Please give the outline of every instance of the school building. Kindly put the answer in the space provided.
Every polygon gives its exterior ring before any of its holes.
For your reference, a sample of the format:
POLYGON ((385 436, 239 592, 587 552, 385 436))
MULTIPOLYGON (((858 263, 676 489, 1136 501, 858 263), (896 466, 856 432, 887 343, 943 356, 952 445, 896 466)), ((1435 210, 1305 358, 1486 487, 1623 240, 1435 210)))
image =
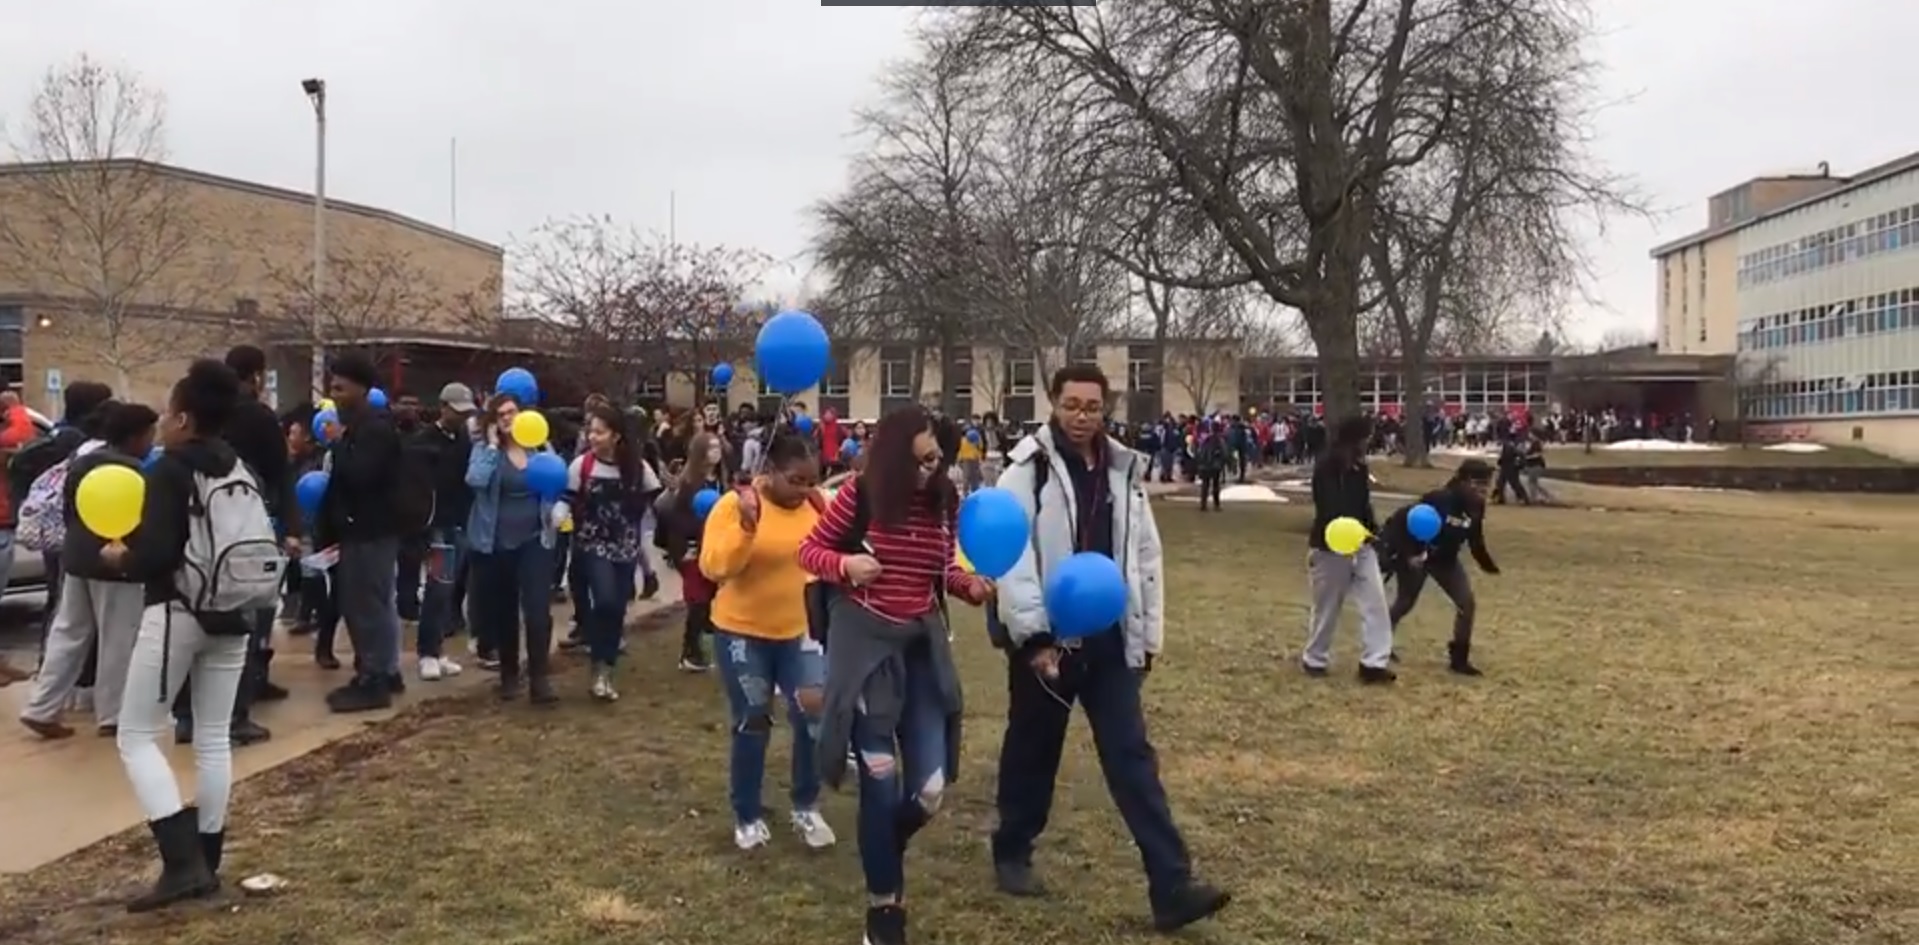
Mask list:
MULTIPOLYGON (((157 404, 193 357, 221 356, 232 344, 255 343, 270 352, 269 394, 286 405, 308 397, 313 329, 310 286, 315 220, 313 195, 141 160, 0 165, 0 381, 18 388, 29 405, 56 417, 64 384, 81 379, 107 382, 123 397, 157 404)), ((395 385, 423 391, 449 377, 485 377, 507 358, 475 323, 474 311, 497 311, 502 273, 502 248, 379 208, 329 200, 325 212, 329 316, 320 320, 320 336, 329 349, 360 348, 376 356, 395 385)))
POLYGON ((1759 436, 1859 445, 1898 456, 1919 458, 1919 152, 1844 177, 1823 166, 1817 174, 1755 178, 1710 198, 1706 229, 1655 248, 1658 347, 1661 354, 1731 357, 1741 412, 1759 436))

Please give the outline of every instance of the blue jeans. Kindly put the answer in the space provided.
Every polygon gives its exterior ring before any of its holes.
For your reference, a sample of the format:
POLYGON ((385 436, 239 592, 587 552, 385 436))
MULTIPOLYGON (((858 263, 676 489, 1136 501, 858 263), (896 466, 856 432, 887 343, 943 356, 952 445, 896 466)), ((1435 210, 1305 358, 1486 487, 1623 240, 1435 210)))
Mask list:
POLYGON ((826 677, 822 650, 809 637, 773 641, 714 629, 716 663, 728 701, 732 725, 729 791, 736 822, 742 825, 763 819, 762 786, 771 728, 772 705, 775 686, 784 697, 793 734, 791 800, 795 810, 816 810, 822 785, 816 762, 817 717, 803 711, 795 695, 802 689, 820 690, 826 677))
POLYGON ((428 548, 422 576, 425 587, 417 633, 416 654, 422 658, 438 658, 443 656, 443 642, 456 622, 455 607, 455 580, 467 552, 463 527, 451 526, 430 528, 427 536, 428 548))
POLYGON ((475 628, 481 651, 493 654, 499 661, 502 680, 518 679, 522 674, 522 627, 524 632, 526 674, 537 677, 547 676, 552 638, 551 593, 553 571, 552 552, 534 538, 517 547, 473 556, 470 593, 473 597, 475 628))
POLYGON ((853 745, 860 776, 858 803, 858 847, 868 893, 874 897, 897 897, 904 892, 904 855, 909 839, 937 813, 946 784, 947 719, 925 648, 917 646, 907 652, 906 700, 895 728, 888 729, 863 715, 854 722, 853 745))
POLYGON ((576 547, 573 551, 574 561, 571 569, 577 576, 582 595, 574 597, 575 611, 581 614, 580 626, 592 663, 611 666, 617 663, 626 614, 635 584, 635 564, 630 561, 619 561, 583 551, 576 547))

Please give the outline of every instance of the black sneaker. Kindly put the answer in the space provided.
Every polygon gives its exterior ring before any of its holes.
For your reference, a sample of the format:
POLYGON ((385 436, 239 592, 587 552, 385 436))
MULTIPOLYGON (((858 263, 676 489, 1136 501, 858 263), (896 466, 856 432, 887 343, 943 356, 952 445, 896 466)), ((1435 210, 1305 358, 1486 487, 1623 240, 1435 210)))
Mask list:
POLYGON ((372 711, 388 708, 392 705, 392 696, 383 677, 358 676, 347 684, 328 693, 326 697, 327 704, 333 712, 343 714, 372 711))
POLYGON ((1045 885, 1035 874, 1030 863, 1014 861, 1003 861, 994 863, 996 884, 1000 891, 1011 896, 1026 898, 1037 898, 1045 896, 1047 892, 1045 885))
POLYGON ((1301 671, 1309 677, 1316 678, 1325 678, 1328 674, 1328 668, 1321 666, 1313 666, 1302 661, 1300 664, 1301 671))
POLYGON ((1188 882, 1163 897, 1157 898, 1153 905, 1153 923, 1156 930, 1162 932, 1172 932, 1215 915, 1231 902, 1230 893, 1202 883, 1188 882))
POLYGON ((314 663, 322 669, 331 671, 340 669, 342 664, 330 650, 316 650, 314 663))
POLYGON ((1470 660, 1470 644, 1461 644, 1456 641, 1448 645, 1449 665, 1449 670, 1456 674, 1471 677, 1478 677, 1483 675, 1482 671, 1475 667, 1470 660))
POLYGON ((866 913, 863 945, 903 945, 907 942, 906 931, 906 914, 903 906, 896 905, 870 906, 866 913))
POLYGON ((243 747, 271 740, 272 732, 260 724, 249 719, 232 723, 230 731, 230 740, 233 747, 243 747))
POLYGON ((404 675, 400 673, 384 674, 383 682, 389 695, 397 695, 404 694, 406 687, 404 675))
POLYGON ((639 600, 651 600, 660 592, 660 581, 657 575, 651 573, 643 574, 643 580, 639 596, 639 600))
POLYGON ((284 687, 269 681, 262 681, 254 697, 256 702, 273 702, 286 700, 291 693, 284 687))
POLYGON ((1358 675, 1361 682, 1367 684, 1390 684, 1396 682, 1398 676, 1391 669, 1383 667, 1369 667, 1361 666, 1358 675))

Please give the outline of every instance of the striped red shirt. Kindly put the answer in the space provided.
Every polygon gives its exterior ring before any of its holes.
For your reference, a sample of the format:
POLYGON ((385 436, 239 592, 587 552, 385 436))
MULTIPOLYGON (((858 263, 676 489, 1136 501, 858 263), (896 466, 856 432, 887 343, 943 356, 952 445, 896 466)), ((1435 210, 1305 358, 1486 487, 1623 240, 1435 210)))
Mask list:
MULTIPOLYGON (((936 609, 936 580, 951 592, 961 594, 971 578, 955 564, 955 509, 940 513, 924 500, 915 500, 906 523, 891 529, 869 519, 865 543, 882 567, 879 577, 867 586, 845 588, 849 597, 876 615, 895 623, 905 623, 936 609)), ((840 550, 856 517, 858 477, 853 477, 843 485, 798 551, 801 567, 827 581, 844 585, 842 564, 848 553, 840 550)))

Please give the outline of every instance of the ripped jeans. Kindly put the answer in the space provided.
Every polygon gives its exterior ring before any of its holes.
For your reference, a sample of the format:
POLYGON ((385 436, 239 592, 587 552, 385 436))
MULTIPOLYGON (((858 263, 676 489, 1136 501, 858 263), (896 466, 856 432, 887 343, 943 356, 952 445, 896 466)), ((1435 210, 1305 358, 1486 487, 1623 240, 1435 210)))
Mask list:
POLYGON ((890 730, 862 715, 854 721, 853 744, 860 776, 858 803, 858 848, 869 896, 876 900, 896 899, 904 892, 904 856, 910 838, 930 821, 940 807, 947 781, 944 767, 948 756, 946 715, 924 646, 910 648, 906 655, 908 673, 904 704, 896 726, 890 730))
POLYGON ((802 709, 798 696, 803 690, 817 696, 823 684, 826 670, 820 644, 804 636, 787 640, 773 640, 736 634, 715 628, 715 660, 728 702, 732 726, 729 777, 730 803, 739 826, 764 819, 762 792, 774 705, 775 687, 786 703, 790 727, 793 731, 791 800, 795 811, 816 811, 822 785, 815 754, 819 722, 817 702, 810 713, 802 709))

